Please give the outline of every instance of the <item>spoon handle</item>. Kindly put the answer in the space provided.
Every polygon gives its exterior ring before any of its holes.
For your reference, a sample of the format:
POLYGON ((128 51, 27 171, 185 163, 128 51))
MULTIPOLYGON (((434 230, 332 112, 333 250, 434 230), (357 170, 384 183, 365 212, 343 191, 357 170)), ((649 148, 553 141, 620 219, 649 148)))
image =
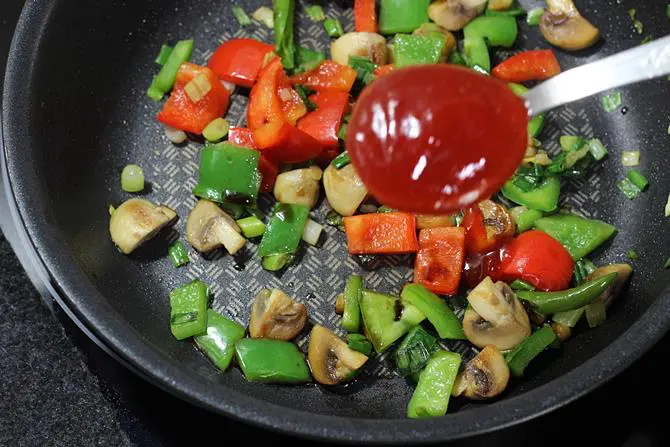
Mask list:
POLYGON ((604 91, 670 74, 670 35, 651 42, 597 61, 569 70, 554 77, 533 88, 525 95, 526 103, 530 117, 557 107, 604 91))

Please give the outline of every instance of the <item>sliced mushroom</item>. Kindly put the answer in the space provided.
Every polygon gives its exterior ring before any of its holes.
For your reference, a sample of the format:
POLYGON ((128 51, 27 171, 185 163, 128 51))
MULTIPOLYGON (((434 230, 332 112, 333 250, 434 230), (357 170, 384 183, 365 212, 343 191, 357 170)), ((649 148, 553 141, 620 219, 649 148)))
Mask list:
POLYGON ((387 41, 384 37, 376 33, 366 32, 352 32, 343 35, 331 44, 331 56, 334 61, 343 65, 348 65, 350 55, 359 56, 369 58, 375 65, 384 65, 388 63, 387 41))
POLYGON ((498 11, 504 11, 510 9, 514 2, 514 0, 489 0, 488 4, 488 8, 489 10, 498 11))
POLYGON ((505 389, 509 381, 510 372, 506 362, 501 352, 494 346, 490 345, 485 347, 481 352, 466 364, 465 368, 461 371, 457 377, 452 390, 452 395, 457 396, 462 395, 470 399, 477 400, 483 400, 492 398, 501 394, 505 389))
POLYGON ((632 267, 627 264, 613 264, 598 268, 587 277, 587 281, 588 281, 602 277, 612 273, 617 273, 617 277, 603 293, 593 301, 604 303, 606 310, 610 306, 614 299, 621 293, 628 282, 633 271, 632 267))
POLYGON ((451 31, 456 31, 460 30, 466 25, 480 14, 486 7, 487 0, 438 0, 429 5, 428 14, 431 20, 444 29, 451 31))
POLYGON ((308 359, 313 376, 316 381, 325 385, 335 385, 343 382, 349 379, 353 373, 362 367, 367 362, 368 357, 361 353, 350 349, 347 344, 331 331, 323 326, 315 325, 311 333, 308 351, 308 359))
POLYGON ((481 348, 491 344, 501 350, 511 349, 515 347, 531 334, 531 328, 528 316, 522 305, 510 287, 502 281, 494 284, 490 277, 486 277, 480 284, 471 291, 467 298, 470 305, 465 313, 463 324, 464 332, 469 341, 481 348))
POLYGON ((453 227, 454 223, 453 216, 449 215, 442 215, 438 216, 428 215, 416 215, 416 225, 418 229, 426 229, 446 227, 453 227))
POLYGON ((325 192, 329 202, 333 209, 343 216, 352 216, 367 196, 368 192, 365 186, 352 165, 350 164, 341 169, 338 169, 331 165, 328 166, 323 175, 323 180, 325 192))
POLYGON ((574 51, 584 49, 593 45, 598 41, 600 34, 598 28, 595 27, 579 13, 572 0, 547 0, 547 5, 548 9, 543 15, 540 22, 540 30, 546 40, 553 45, 566 50, 574 51))
POLYGON ((446 62, 451 54, 457 47, 457 41, 454 35, 449 31, 433 23, 424 23, 412 33, 415 35, 428 36, 438 33, 444 37, 445 44, 443 48, 440 60, 442 62, 446 62))
POLYGON ((515 222, 511 215, 504 206, 498 204, 490 200, 484 200, 478 204, 483 216, 483 220, 487 234, 488 240, 497 240, 499 241, 514 237, 516 230, 515 222))
POLYGON ((174 225, 178 219, 176 212, 168 207, 155 205, 147 200, 138 198, 133 198, 128 200, 115 209, 110 218, 109 230, 112 240, 124 254, 130 254, 141 245, 155 236, 164 228, 174 225))
POLYGON ((250 321, 250 334, 252 338, 264 338, 280 340, 291 340, 303 329, 307 318, 307 311, 304 305, 296 302, 279 289, 274 289, 273 291, 263 290, 255 297, 252 307, 250 321))
POLYGON ((234 254, 243 247, 246 241, 240 234, 241 231, 234 219, 213 202, 203 199, 198 202, 189 215, 186 226, 186 239, 195 249, 202 253, 224 246, 230 254, 234 254))
POLYGON ((298 169, 282 173, 277 177, 274 188, 274 195, 277 201, 283 203, 302 205, 308 206, 310 209, 314 207, 318 201, 320 189, 320 181, 323 175, 323 171, 317 166, 313 166, 305 169, 298 169))

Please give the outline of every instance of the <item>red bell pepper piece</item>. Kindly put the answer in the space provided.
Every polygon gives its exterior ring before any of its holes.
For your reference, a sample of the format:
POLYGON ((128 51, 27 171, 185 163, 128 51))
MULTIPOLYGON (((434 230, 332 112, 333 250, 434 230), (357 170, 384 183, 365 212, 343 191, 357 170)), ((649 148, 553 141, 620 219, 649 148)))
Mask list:
POLYGON ((224 115, 229 105, 229 93, 222 85, 216 75, 211 69, 190 63, 185 63, 180 66, 172 92, 163 109, 158 115, 158 120, 167 125, 183 131, 195 134, 201 134, 204 129, 211 121, 224 115), (211 90, 195 104, 185 91, 185 86, 192 80, 202 73, 206 75, 211 86, 211 90))
POLYGON ((478 204, 466 208, 462 225, 466 231, 465 246, 468 254, 478 253, 482 253, 490 251, 503 242, 496 239, 495 235, 488 232, 484 224, 484 216, 478 204))
POLYGON ((341 154, 342 150, 338 147, 334 147, 330 148, 325 148, 320 155, 316 157, 315 161, 318 166, 325 170, 330 163, 339 155, 341 154))
POLYGON ((494 281, 498 281, 503 279, 500 271, 501 257, 503 256, 504 248, 485 253, 471 254, 466 259, 463 271, 462 280, 468 288, 473 288, 488 276, 494 281))
POLYGON ((243 38, 238 39, 233 39, 225 42, 218 47, 208 62, 208 67, 212 69, 220 79, 239 85, 251 88, 254 84, 261 68, 266 54, 274 50, 273 46, 258 41, 253 39, 243 38))
POLYGON ((542 231, 532 230, 521 234, 507 245, 501 265, 501 273, 505 281, 512 281, 516 279, 520 279, 533 285, 538 289, 545 291, 558 291, 567 289, 570 283, 574 267, 574 262, 569 252, 555 239, 542 231))
POLYGON ((339 140, 338 135, 344 114, 346 113, 349 106, 349 97, 348 93, 340 92, 318 92, 309 98, 318 108, 308 114, 298 122, 298 129, 302 130, 316 139, 326 148, 337 148, 339 140))
POLYGON ((355 0, 354 5, 355 32, 366 32, 377 33, 378 29, 375 8, 375 0, 355 0))
POLYGON ((515 55, 506 60, 494 68, 492 72, 493 76, 506 82, 521 83, 529 81, 540 81, 548 79, 560 73, 561 67, 552 50, 530 50, 515 55))
POLYGON ((396 212, 378 214, 374 213, 343 218, 348 244, 348 250, 350 254, 389 254, 416 253, 418 249, 416 230, 415 215, 407 213, 396 212))
POLYGON ((382 77, 387 75, 393 72, 395 68, 396 67, 392 64, 386 64, 388 65, 384 65, 377 67, 373 73, 377 78, 382 77))
POLYGON ((249 128, 253 131, 269 123, 278 121, 280 122, 284 121, 284 113, 282 109, 282 104, 278 95, 277 90, 282 76, 284 76, 281 59, 277 57, 267 64, 259 73, 258 80, 252 89, 250 94, 247 115, 247 121, 249 128))
POLYGON ((307 107, 299 94, 293 87, 290 81, 283 71, 278 77, 278 87, 277 94, 281 103, 281 108, 285 118, 291 125, 296 125, 298 120, 307 114, 307 107))
POLYGON ((311 136, 288 123, 283 121, 274 121, 263 126, 253 132, 253 140, 262 154, 273 160, 288 163, 298 163, 306 161, 316 157, 323 151, 323 147, 320 142, 311 136))
POLYGON ((311 71, 293 76, 290 81, 295 85, 300 84, 319 92, 349 92, 353 86, 357 75, 356 70, 348 66, 341 65, 331 60, 326 60, 318 67, 311 71))
MULTIPOLYGON (((259 171, 261 175, 261 192, 268 192, 272 191, 279 169, 277 163, 264 155, 261 155, 259 161, 259 171)), ((253 134, 251 130, 247 128, 242 128, 234 127, 229 130, 228 138, 231 143, 240 146, 256 149, 257 148, 253 140, 253 134)))
POLYGON ((454 295, 458 290, 464 261, 465 241, 465 229, 461 227, 442 227, 444 228, 425 229, 420 231, 419 240, 419 250, 415 261, 414 282, 422 285, 436 294, 454 295))

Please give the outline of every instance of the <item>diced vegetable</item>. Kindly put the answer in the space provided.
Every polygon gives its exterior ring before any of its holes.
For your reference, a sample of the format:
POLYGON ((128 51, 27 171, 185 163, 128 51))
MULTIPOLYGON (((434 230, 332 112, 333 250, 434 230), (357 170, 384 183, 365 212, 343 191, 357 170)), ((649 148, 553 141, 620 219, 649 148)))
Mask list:
POLYGON ((339 64, 333 61, 327 60, 314 70, 293 76, 290 81, 294 84, 299 84, 318 92, 340 92, 349 93, 356 79, 357 75, 356 70, 348 66, 339 64))
POLYGON ((393 44, 394 63, 397 68, 411 65, 432 64, 436 64, 440 61, 445 44, 444 38, 440 35, 429 35, 425 36, 417 35, 398 34, 394 37, 393 44))
POLYGON ((343 35, 344 31, 343 27, 341 23, 338 19, 328 18, 323 23, 327 34, 331 37, 339 37, 343 35))
POLYGON ((378 30, 375 6, 375 0, 354 0, 354 12, 355 32, 367 32, 376 33, 378 30))
POLYGON ((271 29, 275 28, 274 27, 274 14, 273 10, 265 6, 261 6, 252 14, 252 18, 263 23, 266 26, 271 29))
POLYGON ((245 332, 245 328, 238 324, 222 316, 209 308, 207 311, 207 323, 206 334, 195 336, 194 340, 199 349, 204 352, 207 356, 220 370, 225 371, 229 366, 235 353, 235 344, 244 337, 245 332))
POLYGON ((461 359, 460 355, 456 353, 444 351, 439 351, 434 354, 421 374, 416 388, 408 405, 407 416, 414 419, 421 418, 443 416, 446 414, 452 388, 460 367, 461 359))
POLYGON ((181 267, 187 265, 190 261, 187 250, 184 245, 181 241, 177 241, 168 248, 168 255, 172 263, 175 268, 181 267))
POLYGON ((345 151, 332 160, 331 165, 335 167, 337 169, 341 169, 350 164, 351 162, 350 158, 347 152, 345 151))
POLYGON ((111 239, 122 252, 127 255, 131 253, 144 243, 156 236, 160 231, 175 224, 179 218, 175 211, 165 206, 157 206, 147 200, 138 198, 133 198, 124 202, 110 215, 109 230, 111 239))
POLYGON ((315 206, 319 198, 320 182, 323 173, 318 166, 313 166, 303 169, 298 169, 284 172, 277 177, 274 189, 274 195, 276 200, 282 203, 303 205, 311 209, 315 206))
POLYGON ((642 193, 641 189, 636 186, 630 179, 626 178, 617 183, 617 185, 620 190, 628 199, 632 200, 638 197, 642 193))
POLYGON ((141 192, 144 188, 145 183, 144 172, 141 167, 137 165, 132 164, 130 165, 126 165, 122 171, 121 178, 121 186, 123 191, 132 193, 141 192))
MULTIPOLYGON (((518 33, 518 29, 516 21, 514 17, 502 16, 480 16, 466 25, 463 31, 465 39, 472 38, 481 38, 485 39, 488 45, 495 47, 504 47, 508 48, 514 45, 518 33)), ((515 81, 510 79, 511 83, 515 81)))
POLYGON ((400 303, 398 298, 393 296, 375 292, 363 290, 360 305, 361 313, 367 336, 375 348, 376 352, 380 353, 384 351, 411 329, 425 319, 424 315, 416 308, 408 303, 403 304, 399 320, 397 316, 400 303))
POLYGON ((352 216, 356 211, 368 194, 367 190, 361 179, 358 176, 353 166, 349 164, 340 169, 331 165, 326 168, 323 178, 324 188, 328 201, 335 211, 343 216, 352 216))
POLYGON ((463 45, 463 54, 468 67, 485 74, 491 73, 491 62, 488 47, 485 40, 480 37, 470 37, 465 39, 463 45))
POLYGON ((416 326, 409 331, 393 355, 396 367, 401 376, 405 377, 421 371, 429 361, 431 357, 439 348, 436 338, 427 332, 420 326, 416 326))
POLYGON ((246 241, 240 234, 241 230, 233 218, 213 202, 203 199, 198 202, 189 215, 186 226, 186 239, 195 249, 202 253, 208 252, 220 247, 223 245, 230 254, 235 254, 245 245, 246 241))
POLYGON ((170 127, 172 126, 165 125, 165 135, 172 143, 177 144, 181 144, 187 141, 188 137, 187 137, 186 133, 181 130, 170 127))
POLYGON ((418 244, 416 233, 415 217, 411 214, 395 212, 397 213, 369 214, 343 218, 347 236, 348 249, 350 254, 389 254, 414 253, 418 251, 418 244))
POLYGON ((355 32, 346 34, 331 43, 331 56, 334 61, 342 65, 349 65, 352 56, 364 58, 370 61, 375 65, 379 66, 388 64, 388 55, 387 42, 385 38, 379 34, 367 32, 355 32))
POLYGON ((309 244, 313 246, 317 246, 324 228, 323 226, 312 220, 308 219, 305 226, 302 236, 302 240, 309 244))
POLYGON ((593 262, 586 258, 582 258, 575 262, 575 266, 573 275, 575 284, 579 285, 583 284, 588 276, 596 270, 597 268, 593 262))
POLYGON ((648 181, 639 171, 635 170, 629 170, 627 176, 630 181, 642 191, 644 191, 649 185, 648 181))
POLYGON ((574 263, 568 251, 555 239, 543 231, 532 230, 523 233, 516 237, 507 247, 507 254, 503 260, 500 270, 505 280, 510 281, 517 279, 523 280, 542 290, 564 290, 569 284, 573 274, 574 263))
POLYGON ((298 129, 306 133, 314 138, 318 141, 326 148, 337 148, 339 145, 339 138, 338 134, 341 126, 343 117, 349 107, 349 95, 345 92, 319 92, 310 96, 309 100, 313 102, 317 109, 309 113, 298 122, 298 129))
POLYGON ((301 46, 297 48, 296 59, 297 66, 293 73, 298 74, 313 70, 320 66, 326 59, 324 52, 310 50, 310 49, 301 46))
POLYGON ((603 159, 607 156, 608 152, 607 148, 605 147, 599 139, 595 138, 590 140, 589 140, 588 144, 589 150, 591 154, 595 160, 599 161, 603 159))
POLYGON ((207 309, 209 302, 209 297, 208 286, 200 280, 195 280, 174 290, 170 294, 170 302, 171 308, 170 321, 171 331, 175 338, 182 340, 189 337, 204 334, 207 329, 207 309))
POLYGON ((369 340, 364 336, 360 334, 347 334, 347 339, 348 347, 353 350, 359 352, 368 357, 371 355, 373 347, 369 340))
POLYGON ((542 314, 549 315, 561 312, 565 312, 579 309, 590 303, 603 293, 612 283, 617 277, 616 272, 602 277, 588 281, 581 285, 574 288, 555 292, 518 291, 517 296, 521 299, 527 301, 532 304, 535 310, 542 314))
POLYGON ((542 212, 538 210, 529 209, 523 206, 519 206, 510 210, 510 214, 511 214, 516 224, 517 232, 521 233, 533 228, 535 222, 543 216, 542 212))
POLYGON ((310 5, 305 8, 308 15, 312 21, 316 22, 320 22, 325 20, 325 15, 323 10, 321 6, 316 4, 314 5, 310 5))
POLYGON ((634 167, 640 165, 640 151, 623 151, 621 160, 623 167, 634 167))
POLYGON ((260 176, 258 168, 260 153, 252 149, 236 146, 225 142, 214 145, 208 145, 201 151, 200 160, 199 181, 193 192, 196 196, 221 203, 228 203, 244 205, 255 205, 260 185, 260 176))
POLYGON ((529 11, 527 17, 527 22, 529 26, 537 26, 541 23, 540 22, 542 16, 545 12, 544 8, 540 7, 538 7, 529 11))
POLYGON ((273 0, 274 13, 275 51, 277 55, 281 58, 284 69, 288 70, 292 70, 295 66, 296 45, 294 39, 294 27, 295 5, 295 0, 273 0))
POLYGON ((249 333, 252 338, 262 338, 287 341, 295 338, 304 328, 307 318, 307 310, 304 304, 299 303, 287 295, 282 290, 276 289, 271 290, 264 289, 259 292, 254 299, 250 316, 249 333))
POLYGON ((331 331, 324 327, 319 325, 315 325, 311 333, 308 351, 308 358, 313 377, 318 382, 325 385, 336 385, 352 378, 355 374, 368 360, 367 356, 357 351, 350 348, 347 344, 331 331))
POLYGON ((342 328, 349 332, 358 332, 360 327, 360 304, 363 288, 363 278, 359 275, 351 275, 347 281, 344 294, 344 308, 342 320, 342 328))
POLYGON ((475 400, 484 400, 493 398, 501 394, 506 388, 509 382, 510 372, 502 353, 495 347, 491 345, 485 347, 472 359, 467 363, 457 377, 452 389, 452 396, 463 396, 475 400))
POLYGON ((548 212, 554 211, 558 206, 558 201, 560 193, 560 181, 557 177, 549 176, 544 179, 538 187, 527 190, 524 190, 518 186, 514 179, 508 180, 504 185, 502 189, 503 195, 508 199, 514 202, 532 209, 548 212))
POLYGON ((522 377, 525 370, 529 363, 552 344, 557 338, 551 327, 545 326, 534 333, 513 350, 505 355, 506 361, 513 376, 518 377, 522 377))
POLYGON ((641 21, 640 22, 637 18, 637 13, 636 9, 633 8, 628 10, 628 14, 633 22, 633 25, 638 34, 642 34, 644 30, 644 26, 641 21))
POLYGON ((155 101, 160 101, 164 95, 168 93, 175 83, 178 72, 182 64, 190 60, 193 51, 194 39, 178 41, 174 48, 160 70, 158 75, 154 78, 148 92, 148 96, 155 101))
POLYGON ((168 45, 164 44, 163 44, 159 53, 159 54, 155 60, 155 63, 161 66, 164 66, 167 62, 173 50, 173 48, 168 45))
POLYGON ((419 248, 415 263, 414 281, 432 291, 440 294, 453 295, 458 291, 465 255, 465 228, 453 227, 440 228, 426 229, 420 231, 419 240, 419 248))
POLYGON ((401 296, 402 300, 415 306, 419 311, 423 313, 435 328, 442 339, 464 339, 465 336, 460 322, 453 312, 444 301, 421 285, 417 284, 408 284, 403 289, 401 296))
POLYGON ((602 97, 602 103, 603 109, 607 112, 611 112, 617 109, 621 106, 622 102, 622 95, 620 91, 616 91, 608 95, 602 97))
POLYGON ((239 25, 243 27, 246 26, 251 25, 251 20, 243 8, 235 4, 232 8, 232 12, 239 25))
POLYGON ((544 231, 560 242, 570 253, 575 260, 585 257, 613 236, 616 230, 613 226, 597 220, 585 219, 575 215, 569 214, 557 214, 559 215, 550 216, 539 219, 535 222, 535 228, 544 231))
POLYGON ((431 0, 381 0, 379 18, 379 29, 382 34, 388 34, 409 33, 413 31, 423 24, 429 21, 428 12, 428 7, 431 0))
POLYGON ((280 254, 291 254, 295 253, 300 242, 309 213, 309 208, 302 205, 296 205, 277 203, 273 211, 273 214, 267 227, 258 250, 258 256, 263 257, 280 254))
POLYGON ((563 49, 570 51, 577 51, 591 46, 597 42, 600 34, 598 30, 579 13, 572 0, 547 0, 547 6, 548 10, 542 17, 540 21, 540 30, 545 39, 551 44, 563 49))
POLYGON ((243 235, 247 238, 252 238, 262 236, 264 233, 266 228, 264 223, 259 219, 255 216, 250 216, 245 218, 237 220, 237 224, 238 224, 241 230, 243 235))
POLYGON ((217 118, 207 125, 203 131, 203 135, 207 141, 212 142, 217 142, 223 139, 228 134, 229 130, 229 122, 222 118, 217 118))
POLYGON ((552 50, 529 50, 515 55, 506 60, 494 68, 492 72, 493 76, 506 82, 521 83, 531 81, 542 81, 557 75, 561 72, 561 68, 552 50))
POLYGON ((254 85, 267 54, 272 52, 275 47, 258 41, 254 39, 241 38, 226 41, 218 47, 208 62, 208 67, 213 70, 220 79, 238 85, 250 88, 254 85))
POLYGON ((533 285, 521 280, 518 280, 518 279, 513 281, 510 285, 513 291, 514 290, 520 290, 533 291, 536 289, 533 285))
POLYGON ((293 343, 286 341, 246 338, 236 342, 235 347, 237 360, 247 380, 251 382, 278 383, 304 383, 310 381, 310 375, 304 356, 293 343))

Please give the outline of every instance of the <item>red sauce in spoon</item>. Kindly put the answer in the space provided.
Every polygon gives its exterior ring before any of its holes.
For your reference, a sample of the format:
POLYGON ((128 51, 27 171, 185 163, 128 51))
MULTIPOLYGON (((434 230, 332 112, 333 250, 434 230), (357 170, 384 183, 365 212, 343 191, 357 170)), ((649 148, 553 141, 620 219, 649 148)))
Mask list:
POLYGON ((528 113, 522 99, 518 97, 502 82, 467 69, 451 65, 428 65, 402 69, 377 80, 363 91, 355 106, 348 128, 346 146, 353 164, 371 194, 382 204, 405 211, 430 214, 444 213, 465 208, 494 194, 515 171, 521 162, 528 143, 528 113))

